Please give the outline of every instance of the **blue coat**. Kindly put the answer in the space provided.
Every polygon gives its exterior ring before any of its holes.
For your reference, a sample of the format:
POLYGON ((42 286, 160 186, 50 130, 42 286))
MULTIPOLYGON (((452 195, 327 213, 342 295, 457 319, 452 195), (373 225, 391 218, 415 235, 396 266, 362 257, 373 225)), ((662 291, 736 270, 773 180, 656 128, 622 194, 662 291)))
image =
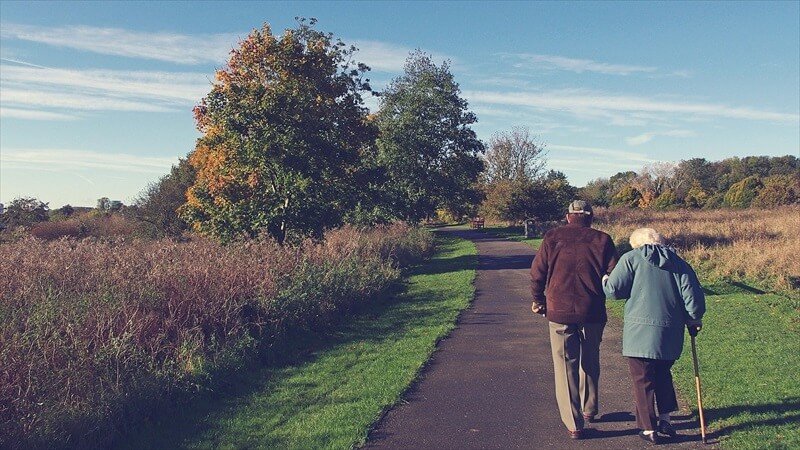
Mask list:
POLYGON ((646 244, 623 255, 603 285, 606 296, 615 299, 627 299, 624 307, 623 356, 667 360, 677 360, 682 352, 685 326, 688 319, 702 319, 705 312, 705 297, 694 270, 670 248, 660 245, 646 244))

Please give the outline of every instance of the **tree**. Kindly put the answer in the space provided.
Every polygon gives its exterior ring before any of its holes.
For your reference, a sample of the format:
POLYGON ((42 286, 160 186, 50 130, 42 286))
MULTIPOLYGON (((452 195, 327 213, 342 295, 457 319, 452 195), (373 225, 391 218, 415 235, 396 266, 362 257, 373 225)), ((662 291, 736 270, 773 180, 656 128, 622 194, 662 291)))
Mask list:
POLYGON ((610 205, 612 196, 611 191, 612 187, 609 179, 605 178, 598 178, 588 182, 584 187, 579 189, 577 197, 585 199, 595 206, 601 206, 606 207, 610 205))
POLYGON ((529 189, 533 181, 541 176, 542 171, 546 165, 544 145, 537 142, 530 134, 529 129, 522 127, 512 127, 511 132, 499 132, 492 136, 485 158, 486 165, 481 186, 485 199, 481 206, 482 215, 511 222, 524 219, 519 213, 512 213, 510 209, 512 198, 520 198, 525 196, 525 191, 529 189))
POLYGON ((562 172, 551 170, 544 176, 540 176, 536 180, 520 182, 519 187, 513 191, 507 207, 505 220, 514 222, 529 219, 534 219, 540 221, 551 221, 560 219, 564 217, 565 207, 570 201, 576 198, 577 189, 569 184, 566 177, 562 172))
POLYGON ((757 196, 759 191, 763 186, 758 176, 754 175, 745 178, 738 182, 733 184, 724 196, 724 206, 736 208, 748 208, 755 197, 757 196))
POLYGON ((110 211, 111 207, 111 202, 109 198, 107 197, 102 197, 97 200, 96 206, 96 210, 101 213, 106 213, 110 211))
POLYGON ((366 188, 359 171, 359 160, 374 149, 375 128, 368 120, 361 93, 371 91, 367 80, 362 77, 370 68, 351 60, 356 49, 312 28, 317 21, 301 19, 298 27, 277 38, 266 23, 261 30, 255 30, 232 52, 227 66, 217 71, 213 89, 194 110, 197 126, 202 134, 188 160, 198 173, 189 191, 181 215, 200 232, 226 240, 240 236, 253 237, 265 232, 282 242, 289 238, 320 234, 327 228, 340 225, 346 215, 357 207, 358 192, 366 188))
POLYGON ((460 97, 460 89, 449 70, 448 61, 437 67, 428 55, 416 50, 406 61, 404 75, 394 80, 381 95, 380 108, 376 120, 380 131, 378 140, 379 162, 385 173, 385 183, 382 190, 385 194, 387 208, 395 217, 413 222, 429 217, 438 209, 453 210, 479 203, 481 195, 474 185, 483 169, 483 162, 479 155, 484 152, 484 146, 470 126, 478 121, 476 116, 467 110, 467 102, 460 97))
POLYGON ((177 165, 173 165, 169 174, 163 176, 157 181, 147 186, 134 202, 132 214, 136 219, 148 225, 150 235, 159 237, 164 236, 178 237, 190 227, 178 214, 178 210, 187 202, 187 192, 196 180, 196 172, 186 159, 181 158, 177 165))
POLYGON ((2 228, 12 229, 19 226, 29 227, 38 223, 48 221, 48 214, 49 208, 48 203, 41 202, 39 199, 31 197, 17 197, 5 208, 5 212, 0 217, 0 224, 4 225, 2 228))
POLYGON ((789 175, 777 175, 764 178, 763 183, 764 187, 758 193, 749 206, 763 208, 767 208, 795 204, 800 197, 800 175, 793 176, 789 175))
POLYGON ((512 127, 511 132, 498 132, 492 136, 485 158, 486 164, 484 175, 487 184, 500 180, 517 181, 537 179, 546 165, 545 146, 532 137, 528 129, 524 127, 512 127))
POLYGON ((633 185, 628 185, 622 189, 616 194, 613 196, 611 204, 614 206, 622 206, 632 208, 640 207, 639 206, 642 199, 642 195, 633 185))
POLYGON ((692 185, 687 192, 684 198, 684 205, 691 208, 703 208, 711 196, 711 194, 703 188, 700 181, 694 181, 692 185))
POLYGON ((652 206, 657 209, 668 209, 677 205, 680 202, 675 193, 672 189, 666 189, 654 200, 652 206))

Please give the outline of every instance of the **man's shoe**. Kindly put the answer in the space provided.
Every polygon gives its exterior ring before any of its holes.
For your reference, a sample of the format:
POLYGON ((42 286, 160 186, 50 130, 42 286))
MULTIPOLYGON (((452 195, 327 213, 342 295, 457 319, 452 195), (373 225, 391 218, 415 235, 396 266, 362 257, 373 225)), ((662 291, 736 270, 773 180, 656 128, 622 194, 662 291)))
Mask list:
POLYGON ((594 415, 583 415, 583 418, 585 422, 590 423, 595 423, 596 421, 596 419, 594 415))
POLYGON ((669 436, 670 438, 674 438, 678 435, 676 431, 669 422, 661 420, 658 424, 658 432, 665 435, 669 436))
POLYGON ((651 433, 649 434, 645 434, 643 430, 639 432, 639 437, 644 440, 650 443, 654 444, 658 444, 659 442, 659 438, 656 432, 651 433))
POLYGON ((571 439, 573 439, 578 440, 583 438, 583 430, 579 430, 571 431, 573 430, 568 430, 569 435, 571 439))

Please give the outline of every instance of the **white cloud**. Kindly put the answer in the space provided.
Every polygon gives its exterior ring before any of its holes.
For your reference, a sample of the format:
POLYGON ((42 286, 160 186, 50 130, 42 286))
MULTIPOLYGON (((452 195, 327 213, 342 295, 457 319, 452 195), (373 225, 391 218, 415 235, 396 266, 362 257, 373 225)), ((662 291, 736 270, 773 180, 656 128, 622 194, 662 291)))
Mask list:
POLYGON ((695 135, 695 133, 691 131, 687 130, 668 130, 670 131, 651 132, 643 133, 639 135, 631 137, 625 139, 628 144, 632 146, 640 145, 649 142, 657 136, 682 137, 691 137, 695 135))
POLYGON ((549 70, 561 70, 570 71, 578 73, 589 72, 614 75, 629 75, 637 73, 643 73, 652 74, 658 71, 658 67, 618 64, 614 64, 599 62, 587 59, 579 59, 553 55, 533 54, 501 54, 504 56, 518 59, 522 61, 518 66, 524 65, 535 68, 549 70))
POLYGON ((163 32, 155 33, 138 32, 115 28, 105 28, 86 26, 45 27, 8 23, 4 23, 0 33, 1 39, 16 39, 101 54, 162 61, 180 64, 191 64, 222 63, 227 60, 229 51, 237 46, 242 37, 238 34, 221 34, 187 35, 163 32))
POLYGON ((61 170, 93 169, 156 174, 162 174, 168 171, 173 164, 177 163, 179 158, 158 157, 113 153, 105 153, 89 151, 68 149, 4 149, 0 155, 0 162, 4 171, 25 168, 34 168, 38 170, 61 170))
POLYGON ((32 108, 51 108, 71 110, 104 111, 127 111, 150 112, 172 112, 174 108, 156 104, 152 102, 134 101, 106 96, 95 95, 86 93, 82 94, 73 94, 58 92, 49 92, 41 90, 5 89, 2 94, 4 104, 22 105, 32 108))
MULTIPOLYGON (((463 93, 473 102, 478 102, 566 112, 579 116, 593 117, 613 115, 617 113, 634 114, 675 114, 706 117, 712 117, 797 123, 800 118, 798 114, 779 113, 743 107, 730 107, 725 105, 655 100, 639 97, 619 95, 611 95, 572 90, 558 90, 554 91, 528 92, 506 92, 470 91, 463 93)), ((641 117, 635 115, 630 117, 641 117)))
POLYGON ((74 92, 78 89, 90 92, 100 92, 122 97, 145 97, 181 103, 195 103, 211 90, 210 74, 185 72, 139 71, 128 71, 88 69, 84 70, 26 67, 7 65, 1 65, 0 78, 5 86, 29 86, 38 85, 58 88, 74 92))
POLYGON ((21 109, 2 106, 0 109, 0 117, 5 118, 31 120, 54 120, 58 121, 73 120, 80 118, 74 115, 55 112, 21 109))

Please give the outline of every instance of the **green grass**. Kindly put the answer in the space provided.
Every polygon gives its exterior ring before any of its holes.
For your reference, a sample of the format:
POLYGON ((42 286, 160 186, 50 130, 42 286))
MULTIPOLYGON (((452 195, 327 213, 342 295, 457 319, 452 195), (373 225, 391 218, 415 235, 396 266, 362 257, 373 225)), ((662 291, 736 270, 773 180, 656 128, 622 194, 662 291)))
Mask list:
POLYGON ((344 449, 364 444, 370 427, 398 400, 428 360, 438 341, 451 331, 458 316, 470 303, 474 293, 473 283, 478 254, 472 243, 439 234, 437 238, 438 251, 434 258, 414 270, 401 291, 382 301, 377 302, 341 324, 333 331, 299 337, 291 354, 296 355, 276 366, 251 369, 234 374, 211 395, 206 395, 179 410, 159 416, 154 423, 116 446, 123 448, 229 448, 344 449))
MULTIPOLYGON (((800 383, 797 372, 800 367, 800 311, 792 300, 779 295, 754 293, 742 283, 736 284, 716 284, 705 286, 707 293, 707 312, 704 318, 704 327, 696 339, 705 420, 709 432, 720 438, 720 447, 724 449, 800 449, 800 383)), ((673 368, 673 376, 681 396, 697 414, 696 388, 690 342, 687 335, 684 352, 673 368)), ((609 301, 609 310, 617 317, 622 318, 623 302, 609 301)))

